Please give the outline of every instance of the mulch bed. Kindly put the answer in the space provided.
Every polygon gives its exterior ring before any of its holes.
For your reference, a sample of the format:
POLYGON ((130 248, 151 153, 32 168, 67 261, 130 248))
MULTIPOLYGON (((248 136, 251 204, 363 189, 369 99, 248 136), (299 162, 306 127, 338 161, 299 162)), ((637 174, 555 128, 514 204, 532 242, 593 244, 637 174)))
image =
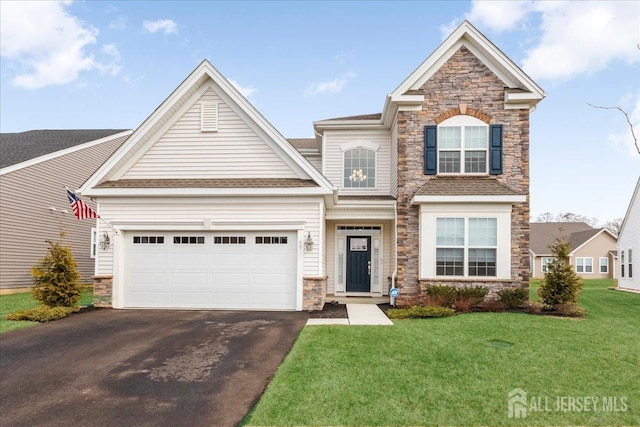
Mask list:
POLYGON ((318 310, 310 312, 310 318, 342 318, 347 319, 348 317, 347 309, 345 304, 341 304, 332 301, 324 304, 323 310, 318 310))

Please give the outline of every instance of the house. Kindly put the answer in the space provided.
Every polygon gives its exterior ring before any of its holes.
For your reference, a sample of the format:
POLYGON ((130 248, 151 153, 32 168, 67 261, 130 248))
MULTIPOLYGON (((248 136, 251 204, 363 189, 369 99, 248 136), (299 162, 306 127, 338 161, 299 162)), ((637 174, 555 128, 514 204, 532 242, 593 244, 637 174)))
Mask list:
POLYGON ((569 261, 578 275, 585 279, 616 278, 617 264, 616 237, 608 230, 604 228, 596 229, 583 222, 547 222, 545 223, 531 223, 530 228, 531 277, 536 278, 543 278, 548 264, 553 260, 550 247, 559 237, 570 243, 569 261))
POLYGON ((486 285, 492 289, 529 286, 529 114, 546 93, 470 23, 464 22, 413 72, 387 96, 381 113, 314 121, 315 138, 287 140, 206 60, 202 62, 80 189, 82 195, 97 199, 100 216, 99 233, 108 233, 112 244, 98 251, 94 292, 97 304, 113 307, 320 310, 326 298, 387 296, 391 287, 399 289, 398 306, 414 302, 422 287, 434 283, 486 285))
POLYGON ((619 233, 617 245, 620 262, 619 270, 618 287, 622 289, 628 289, 640 291, 640 271, 638 266, 640 265, 640 177, 639 177, 633 194, 619 233), (635 272, 632 266, 636 265, 635 272))
POLYGON ((92 228, 95 229, 95 221, 77 221, 72 212, 65 192, 64 184, 76 189, 119 147, 132 131, 113 129, 99 130, 35 130, 17 133, 0 133, 0 292, 25 291, 32 283, 31 268, 38 260, 46 255, 48 247, 46 240, 59 241, 61 228, 66 232, 64 243, 71 245, 83 282, 90 283, 95 269, 95 245, 92 246, 92 228))

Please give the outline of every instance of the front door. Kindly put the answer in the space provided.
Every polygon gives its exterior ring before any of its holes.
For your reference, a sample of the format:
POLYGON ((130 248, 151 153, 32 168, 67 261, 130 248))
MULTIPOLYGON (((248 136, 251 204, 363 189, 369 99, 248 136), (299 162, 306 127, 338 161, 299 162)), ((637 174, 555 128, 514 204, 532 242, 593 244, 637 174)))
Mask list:
POLYGON ((371 264, 371 236, 347 236, 346 279, 346 292, 370 292, 371 264))

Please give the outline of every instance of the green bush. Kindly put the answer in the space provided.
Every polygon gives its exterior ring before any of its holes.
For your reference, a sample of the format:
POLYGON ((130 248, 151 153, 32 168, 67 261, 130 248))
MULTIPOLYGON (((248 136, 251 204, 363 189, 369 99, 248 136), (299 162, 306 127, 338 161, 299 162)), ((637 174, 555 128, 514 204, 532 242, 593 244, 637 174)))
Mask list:
POLYGON ((556 304, 555 309, 559 315, 569 317, 584 317, 586 314, 586 310, 574 303, 565 303, 561 304, 556 304))
POLYGON ((388 317, 394 319, 404 319, 427 318, 435 318, 451 316, 455 314, 454 310, 450 308, 437 306, 410 306, 410 307, 399 309, 391 309, 387 311, 388 317))
POLYGON ((499 301, 503 303, 508 309, 514 309, 520 307, 528 298, 528 290, 524 288, 506 288, 497 292, 499 301))
POLYGON ((5 319, 16 321, 31 321, 43 323, 46 322, 60 319, 68 316, 73 313, 77 312, 81 309, 77 307, 64 307, 60 306, 56 307, 51 307, 43 305, 37 307, 19 311, 7 315, 5 319))
POLYGON ((424 295, 422 298, 423 305, 428 306, 452 307, 456 293, 456 289, 452 286, 438 285, 429 285, 424 288, 424 295))
POLYGON ((61 242, 46 241, 49 245, 49 250, 46 256, 38 261, 38 262, 32 269, 32 273, 34 285, 32 289, 32 294, 35 299, 45 305, 51 307, 63 306, 64 307, 72 307, 78 302, 81 292, 81 286, 79 282, 80 275, 77 269, 77 264, 69 246, 63 246, 61 242))
POLYGON ((554 258, 552 262, 547 265, 547 271, 541 284, 537 292, 543 304, 547 307, 553 308, 559 304, 576 303, 582 286, 579 276, 574 272, 573 268, 569 263, 569 255, 570 251, 569 244, 561 238, 549 247, 554 258))
POLYGON ((456 288, 455 291, 454 304, 456 311, 463 312, 468 312, 473 307, 481 304, 488 292, 488 288, 480 286, 470 286, 468 287, 464 287, 456 288))

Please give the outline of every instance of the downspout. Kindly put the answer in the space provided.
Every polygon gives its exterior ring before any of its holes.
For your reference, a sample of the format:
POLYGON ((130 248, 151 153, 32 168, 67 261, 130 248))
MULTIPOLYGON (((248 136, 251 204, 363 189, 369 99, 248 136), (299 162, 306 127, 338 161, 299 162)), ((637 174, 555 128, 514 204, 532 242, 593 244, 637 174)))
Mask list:
MULTIPOLYGON (((394 206, 394 239, 395 243, 394 247, 395 251, 395 257, 394 255, 395 264, 391 279, 391 289, 395 288, 395 281, 397 276, 398 262, 397 258, 398 256, 398 243, 397 236, 398 238, 397 225, 397 200, 394 206)), ((390 295, 390 305, 395 306, 395 298, 390 295)))

